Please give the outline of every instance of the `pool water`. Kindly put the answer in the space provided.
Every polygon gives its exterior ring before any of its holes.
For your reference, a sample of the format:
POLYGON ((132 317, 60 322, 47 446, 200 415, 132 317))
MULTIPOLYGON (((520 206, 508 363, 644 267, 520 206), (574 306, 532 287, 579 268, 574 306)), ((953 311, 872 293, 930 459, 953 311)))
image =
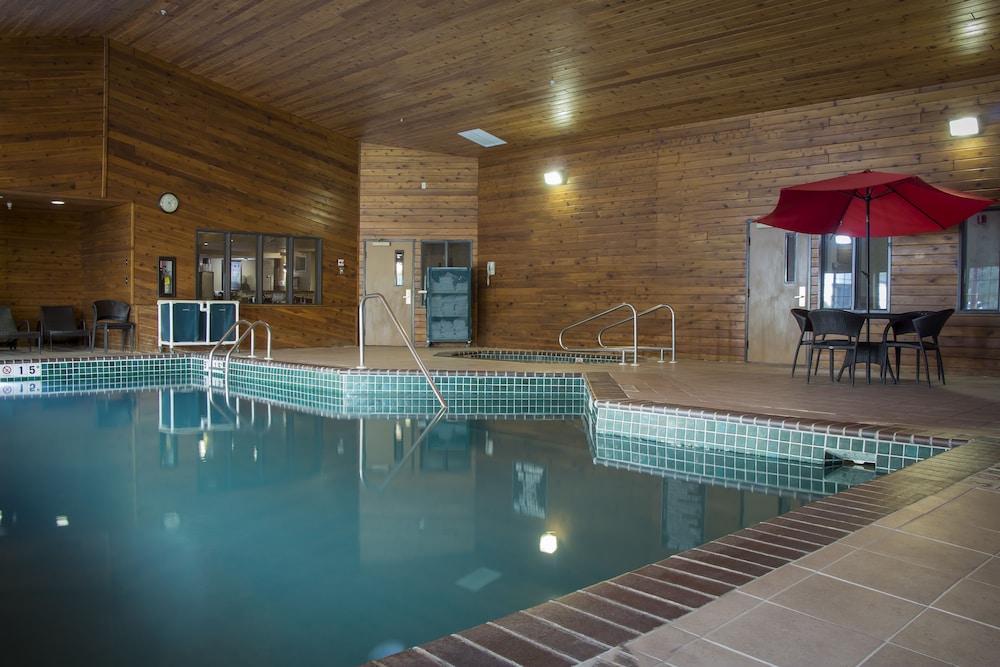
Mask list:
POLYGON ((769 494, 597 465, 580 419, 477 419, 457 421, 422 417, 348 419, 292 410, 192 389, 36 397, 0 402, 0 624, 5 652, 38 664, 191 665, 357 665, 385 653, 426 642, 552 599, 796 508, 807 501, 794 492, 769 494), (540 538, 548 532, 556 537, 557 551, 541 553, 540 538))

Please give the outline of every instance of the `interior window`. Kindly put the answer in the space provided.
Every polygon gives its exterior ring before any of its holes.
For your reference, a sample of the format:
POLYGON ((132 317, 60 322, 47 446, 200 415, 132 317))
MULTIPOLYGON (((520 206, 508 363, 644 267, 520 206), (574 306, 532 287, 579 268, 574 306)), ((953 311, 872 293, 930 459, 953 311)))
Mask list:
POLYGON ((239 301, 245 303, 281 304, 315 304, 321 302, 321 240, 316 238, 231 232, 198 231, 196 237, 198 274, 196 284, 196 297, 203 300, 219 299, 239 301))
POLYGON ((889 306, 890 264, 890 239, 886 238, 854 238, 831 234, 822 236, 821 245, 820 286, 822 307, 852 310, 866 310, 870 306, 871 311, 887 311, 889 306), (867 256, 869 246, 871 252, 870 265, 867 256), (868 266, 872 280, 868 280, 868 266))
POLYGON ((294 303, 310 304, 317 302, 317 297, 320 285, 317 280, 318 274, 317 267, 321 265, 319 258, 319 244, 317 239, 297 238, 292 239, 292 255, 294 259, 292 266, 292 287, 294 303))
POLYGON ((962 224, 961 235, 961 310, 976 312, 990 311, 995 312, 1000 310, 1000 208, 987 210, 971 217, 962 224))

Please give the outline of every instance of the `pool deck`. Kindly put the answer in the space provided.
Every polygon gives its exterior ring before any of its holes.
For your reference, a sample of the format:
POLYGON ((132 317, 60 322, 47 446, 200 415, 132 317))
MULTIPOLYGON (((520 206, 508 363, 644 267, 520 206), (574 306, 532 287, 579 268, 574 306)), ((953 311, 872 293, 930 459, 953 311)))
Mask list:
MULTIPOLYGON (((994 665, 1000 650, 1000 408, 1000 377, 948 376, 948 385, 915 383, 911 368, 900 385, 865 384, 863 372, 853 388, 848 381, 831 384, 823 372, 808 385, 801 369, 793 379, 789 367, 680 360, 674 364, 643 361, 639 365, 527 363, 462 359, 440 355, 448 350, 420 348, 420 356, 430 370, 609 373, 615 393, 630 400, 676 406, 711 408, 808 420, 892 426, 911 433, 969 441, 948 452, 682 554, 544 604, 372 663, 386 667, 437 665, 475 666, 624 665, 640 667, 666 665, 994 665)), ((275 361, 352 368, 358 365, 358 348, 276 349, 275 361)), ((365 365, 373 369, 412 369, 417 367, 405 348, 367 347, 365 365)), ((90 354, 63 350, 42 357, 86 357, 90 354)), ((2 351, 0 363, 15 355, 2 351)))

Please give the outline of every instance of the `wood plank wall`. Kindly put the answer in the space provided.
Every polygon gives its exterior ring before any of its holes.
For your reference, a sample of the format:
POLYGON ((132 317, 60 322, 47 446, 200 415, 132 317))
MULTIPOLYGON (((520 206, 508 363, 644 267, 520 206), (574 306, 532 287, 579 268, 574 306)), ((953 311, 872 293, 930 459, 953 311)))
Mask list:
POLYGON ((316 236, 323 242, 323 305, 310 306, 241 306, 241 317, 266 320, 272 327, 275 348, 348 344, 356 341, 357 267, 351 263, 343 276, 337 270, 336 259, 357 257, 358 145, 353 141, 279 111, 248 100, 175 67, 113 43, 109 53, 108 197, 135 201, 135 286, 140 342, 148 349, 155 339, 158 256, 177 257, 177 298, 195 298, 195 230, 205 229, 316 236), (181 202, 178 212, 168 215, 156 209, 157 197, 164 191, 176 192, 181 202))
POLYGON ((81 293, 81 304, 86 308, 88 319, 90 315, 89 304, 98 299, 113 299, 132 303, 134 282, 132 268, 134 264, 132 230, 132 204, 125 204, 87 214, 83 218, 83 233, 81 238, 83 279, 81 293))
POLYGON ((106 196, 109 206, 128 201, 127 208, 83 215, 40 211, 13 218, 17 230, 2 234, 7 248, 1 261, 37 281, 0 286, 0 299, 19 304, 17 313, 37 311, 39 286, 45 285, 45 302, 69 303, 89 316, 91 300, 111 295, 129 295, 139 333, 139 349, 148 351, 156 348, 157 259, 160 255, 177 257, 178 298, 194 298, 196 230, 211 229, 315 236, 323 239, 323 305, 245 306, 240 314, 249 319, 264 319, 273 327, 275 348, 356 343, 358 224, 357 143, 280 111, 240 97, 202 79, 121 46, 99 40, 50 39, 3 43, 3 63, 12 62, 26 92, 20 97, 1 91, 0 127, 9 128, 22 117, 32 121, 9 144, 5 138, 0 158, 0 188, 94 199, 106 196), (169 190, 179 195, 182 206, 170 216, 155 208, 159 193, 169 190), (348 259, 345 274, 338 274, 336 258, 348 259), (107 124, 107 155, 103 155, 105 116, 107 124))
MULTIPOLYGON (((477 211, 478 173, 477 160, 399 148, 362 144, 360 174, 360 239, 402 239, 415 241, 415 258, 414 267, 417 289, 422 288, 422 268, 420 264, 420 242, 424 240, 472 240, 473 266, 476 266, 478 217, 477 211)), ((417 305, 414 310, 414 343, 426 344, 426 324, 425 309, 417 305)), ((359 248, 358 264, 363 265, 363 242, 359 248)), ((364 283, 362 275, 359 279, 359 293, 363 291, 364 283)))
MULTIPOLYGON (((736 361, 744 359, 746 304, 746 221, 772 210, 781 187, 865 169, 919 174, 932 183, 996 197, 1000 192, 1000 76, 979 81, 862 98, 619 137, 555 149, 485 155, 480 164, 479 254, 497 261, 497 275, 488 289, 480 275, 478 343, 483 346, 556 348, 561 328, 623 301, 640 307, 670 303, 678 312, 678 358, 736 361), (985 130, 979 138, 951 139, 946 122, 955 112, 972 110, 983 115, 985 130), (568 185, 552 188, 541 183, 542 171, 553 165, 566 168, 568 185)), ((893 239, 891 308, 956 306, 958 228, 939 234, 893 239)), ((947 366, 957 371, 1000 374, 999 316, 957 313, 946 328, 947 366)))
POLYGON ((3 231, 0 238, 0 304, 10 305, 15 321, 29 320, 32 330, 38 330, 41 305, 72 305, 78 318, 86 315, 79 297, 81 288, 86 280, 83 268, 82 238, 84 215, 79 213, 62 213, 51 215, 32 209, 19 209, 16 205, 12 210, 0 209, 0 223, 3 231))
MULTIPOLYGON (((566 146, 484 154, 477 171, 475 160, 355 143, 117 45, 108 45, 106 97, 104 46, 99 40, 6 40, 0 42, 5 87, 0 87, 0 188, 132 202, 134 245, 100 230, 123 213, 93 214, 12 211, 3 217, 0 301, 14 304, 16 317, 36 320, 41 284, 45 303, 73 303, 82 314, 99 292, 121 293, 121 256, 131 251, 129 278, 144 350, 155 344, 156 259, 160 254, 178 257, 179 297, 194 297, 194 233, 198 228, 316 235, 324 239, 324 306, 246 306, 245 316, 265 319, 275 327, 277 346, 355 344, 361 238, 472 238, 474 255, 498 262, 490 288, 477 270, 477 343, 484 346, 554 348, 561 327, 623 300, 643 306, 666 301, 678 309, 678 357, 730 361, 743 360, 746 310, 745 222, 772 209, 780 187, 867 168, 916 173, 935 183, 996 196, 1000 187, 1000 77, 798 108, 566 146), (946 120, 956 111, 977 111, 986 129, 980 137, 958 140, 947 137, 946 120), (181 196, 181 210, 169 217, 154 208, 157 195, 168 188, 181 196), (569 185, 552 189, 541 184, 541 172, 553 165, 567 169, 569 185), (100 247, 112 265, 103 272, 81 256, 100 247), (106 189, 102 128, 107 117, 106 189), (347 258, 346 274, 337 273, 336 258, 347 258)), ((956 305, 958 232, 894 239, 892 309, 956 305)), ((1000 373, 1000 317, 958 313, 945 329, 950 370, 1000 373)))
POLYGON ((99 38, 62 39, 18 37, 1 37, 0 43, 0 160, 0 188, 86 197, 101 197, 103 185, 102 159, 104 140, 104 56, 103 40, 99 38))

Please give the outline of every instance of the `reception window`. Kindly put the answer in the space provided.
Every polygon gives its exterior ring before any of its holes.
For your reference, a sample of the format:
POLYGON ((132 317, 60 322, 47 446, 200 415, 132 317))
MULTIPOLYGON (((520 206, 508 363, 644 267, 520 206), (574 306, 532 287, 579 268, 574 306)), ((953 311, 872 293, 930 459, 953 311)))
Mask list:
POLYGON ((197 267, 196 286, 196 298, 204 300, 231 300, 256 304, 321 304, 321 239, 310 237, 211 231, 197 231, 196 242, 197 267))

